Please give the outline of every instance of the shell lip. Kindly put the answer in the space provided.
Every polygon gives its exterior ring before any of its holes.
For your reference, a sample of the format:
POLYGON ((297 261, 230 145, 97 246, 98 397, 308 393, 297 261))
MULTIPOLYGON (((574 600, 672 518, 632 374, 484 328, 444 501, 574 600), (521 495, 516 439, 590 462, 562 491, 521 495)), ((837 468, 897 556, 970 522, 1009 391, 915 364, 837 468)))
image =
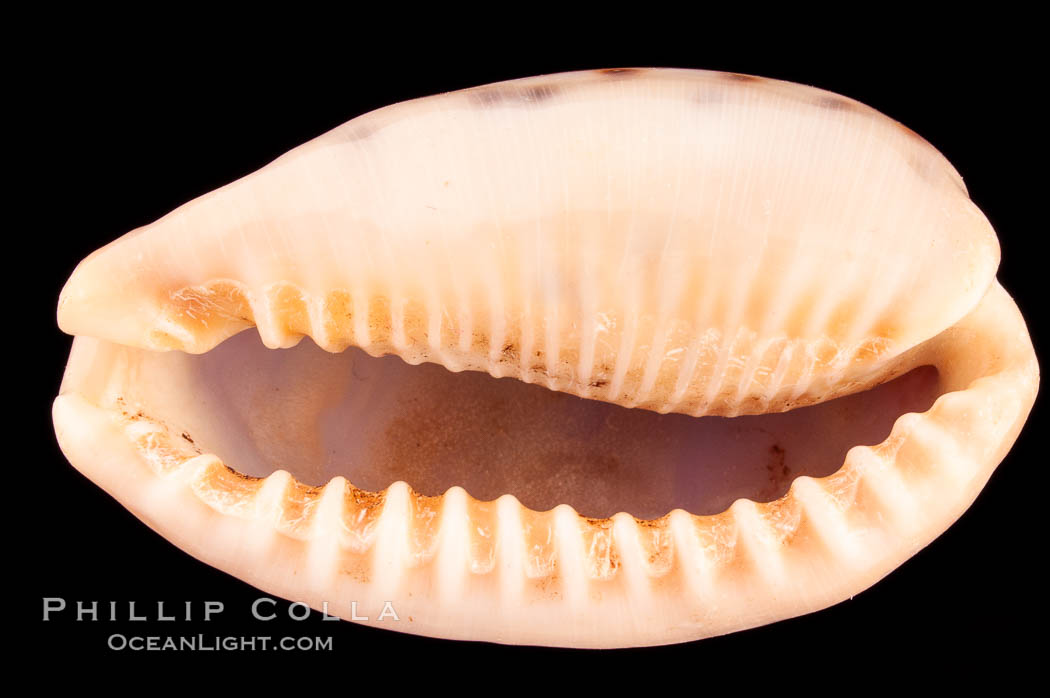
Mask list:
MULTIPOLYGON (((971 317, 930 343, 920 361, 939 361, 948 371, 949 388, 927 412, 899 417, 890 437, 877 446, 852 448, 841 471, 825 478, 798 477, 784 497, 765 505, 741 499, 720 515, 696 517, 678 509, 650 522, 621 514, 608 519, 586 519, 565 505, 546 512, 531 512, 510 495, 482 503, 455 487, 438 498, 423 498, 401 482, 378 494, 364 492, 337 477, 322 487, 303 487, 282 470, 263 479, 244 477, 191 443, 167 443, 165 431, 129 412, 118 416, 89 402, 78 391, 94 357, 76 356, 54 406, 56 433, 69 460, 148 523, 195 555, 277 595, 300 599, 317 607, 335 589, 367 598, 395 589, 420 591, 437 583, 447 611, 468 612, 452 589, 477 588, 469 602, 491 607, 496 626, 480 630, 482 638, 509 642, 597 647, 660 644, 719 634, 823 608, 870 585, 946 528, 969 505, 1017 435, 1033 403, 1038 384, 1038 367, 1022 319, 1009 297, 997 284, 971 317), (522 588, 510 592, 495 560, 511 563, 530 527, 547 527, 554 542, 548 558, 526 558, 522 579, 539 595, 527 607, 552 616, 548 626, 504 612, 509 597, 521 600, 522 588), (600 619, 625 601, 653 610, 653 626, 627 628, 600 619), (461 539, 464 521, 488 522, 497 535, 487 548, 461 539), (260 541, 228 560, 209 544, 216 539, 260 541), (683 627, 678 608, 705 608, 715 597, 731 613, 699 615, 683 627), (307 562, 332 556, 359 572, 348 574, 307 562), (801 577, 825 580, 803 595, 789 580, 801 577), (614 606, 584 603, 588 590, 600 588, 614 606), (289 583, 295 569, 312 569, 306 589, 289 583), (571 626, 553 621, 568 610, 584 621, 571 626), (750 606, 754 593, 779 599, 774 605, 750 606), (276 559, 268 551, 277 540, 286 552, 276 559), (417 528, 422 520, 437 521, 436 527, 417 528), (638 589, 664 589, 655 597, 638 589), (275 562, 285 571, 266 571, 275 562), (399 570, 393 579, 381 570, 399 570)), ((478 628, 451 627, 438 617, 410 631, 444 637, 477 638, 478 628)))
MULTIPOLYGON (((181 258, 221 258, 223 248, 248 254, 235 244, 245 227, 259 237, 274 232, 254 220, 231 220, 230 229, 216 230, 217 250, 173 249, 164 241, 189 227, 185 221, 212 217, 216 209, 240 208, 242 195, 253 201, 280 198, 282 189, 314 180, 313 172, 327 172, 321 167, 347 150, 346 142, 376 141, 383 130, 368 129, 368 125, 394 128, 403 120, 413 126, 423 117, 419 103, 410 108, 398 104, 361 117, 294 150, 258 172, 186 204, 159 221, 134 232, 81 262, 62 292, 59 304, 59 324, 66 333, 99 337, 130 346, 203 352, 252 323, 259 327, 274 346, 288 346, 305 333, 320 344, 340 345, 346 337, 327 337, 325 322, 332 319, 316 308, 330 302, 329 289, 308 288, 308 281, 290 280, 287 288, 273 289, 272 278, 243 279, 236 274, 245 267, 236 257, 217 265, 216 273, 191 274, 181 258), (272 310, 297 293, 303 297, 308 321, 296 326, 272 310), (117 259, 116 249, 124 249, 128 259, 117 259), (222 289, 212 293, 215 283, 222 289)), ((584 71, 510 81, 440 96, 442 106, 457 110, 460 119, 493 106, 524 105, 531 123, 542 116, 532 108, 542 103, 543 109, 566 108, 561 97, 576 89, 605 96, 618 94, 634 79, 645 79, 654 88, 673 84, 692 95, 694 90, 713 92, 724 97, 739 93, 765 98, 778 97, 798 107, 806 118, 847 118, 862 133, 865 127, 876 129, 895 158, 891 174, 914 178, 916 187, 929 187, 933 203, 905 206, 909 226, 922 217, 941 238, 945 228, 964 231, 942 245, 955 242, 973 264, 960 264, 957 272, 938 279, 945 286, 923 302, 909 303, 915 294, 926 293, 921 272, 903 284, 896 302, 888 301, 889 309, 928 308, 906 323, 890 311, 857 337, 843 337, 831 330, 827 339, 807 330, 784 330, 785 337, 810 343, 816 352, 853 350, 851 366, 883 363, 953 325, 974 307, 993 280, 998 263, 998 244, 989 225, 964 194, 941 181, 958 174, 937 151, 895 122, 851 101, 819 89, 732 73, 627 67, 610 69, 606 72, 584 71), (528 99, 515 101, 497 97, 512 84, 528 99), (493 93, 492 99, 480 105, 470 100, 470 94, 493 93), (937 216, 940 208, 950 209, 953 220, 946 222, 937 216), (547 93, 537 91, 542 85, 550 88, 547 93)), ((294 230, 294 220, 328 214, 322 206, 318 212, 299 199, 296 206, 265 211, 274 228, 294 230)), ((827 309, 837 325, 847 325, 862 312, 845 298, 839 306, 827 309)), ((436 195, 421 182, 404 208, 413 208, 436 195)), ((401 299, 388 294, 376 303, 431 302, 424 294, 408 294, 401 299)), ((894 220, 874 231, 877 235, 894 236, 902 221, 894 220)), ((938 264, 964 257, 959 253, 939 256, 924 276, 930 276, 938 264)), ((382 337, 383 351, 403 349, 393 337, 382 337)), ((368 341, 355 329, 351 343, 371 350, 368 341)), ((825 299, 798 299, 801 309, 808 303, 824 308, 825 299)), ((356 249, 356 256, 374 256, 380 250, 356 249)), ((265 239, 257 246, 265 250, 281 239, 265 239)), ((896 200, 887 193, 875 212, 896 200)), ((521 110, 508 110, 507 118, 522 119, 521 110)), ((614 382, 598 376, 606 385, 611 394, 614 382)), ((859 306, 870 300, 870 294, 857 299, 859 306)), ((856 250, 843 250, 843 260, 853 254, 856 250)), ((854 273, 864 272, 863 265, 853 265, 854 273)), ((880 245, 866 251, 878 256, 880 245)), ((719 328, 728 338, 732 327, 719 328)), ((615 150, 608 146, 602 152, 607 156, 615 150)), ((408 348, 420 352, 419 341, 408 348)), ((694 335, 708 328, 697 326, 694 335)), ((365 314, 374 310, 365 303, 365 314)), ((434 166, 429 160, 418 165, 434 166)), ((554 122, 563 131, 563 122, 554 122)))

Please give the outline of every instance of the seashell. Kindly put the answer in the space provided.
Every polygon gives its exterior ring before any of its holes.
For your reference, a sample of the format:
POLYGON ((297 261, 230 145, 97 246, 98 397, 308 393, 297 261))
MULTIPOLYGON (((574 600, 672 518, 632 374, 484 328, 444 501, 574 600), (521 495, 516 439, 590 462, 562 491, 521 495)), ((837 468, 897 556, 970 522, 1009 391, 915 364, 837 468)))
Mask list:
POLYGON ((860 103, 814 88, 740 75, 699 71, 628 69, 565 74, 512 81, 398 104, 362 116, 97 251, 78 266, 59 298, 58 324, 76 337, 53 413, 58 441, 71 463, 181 549, 275 595, 348 616, 347 599, 375 609, 392 600, 407 632, 448 638, 587 647, 666 644, 726 633, 825 608, 870 586, 946 529, 973 501, 1018 434, 1035 399, 1039 371, 1024 320, 997 280, 998 241, 951 164, 912 131, 860 103))

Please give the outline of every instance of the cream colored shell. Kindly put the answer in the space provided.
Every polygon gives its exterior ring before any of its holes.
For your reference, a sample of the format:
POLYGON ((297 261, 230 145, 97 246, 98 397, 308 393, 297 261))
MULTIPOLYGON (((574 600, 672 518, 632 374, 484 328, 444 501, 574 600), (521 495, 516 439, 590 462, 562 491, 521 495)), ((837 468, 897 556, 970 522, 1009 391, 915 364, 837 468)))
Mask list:
POLYGON ((58 320, 65 331, 144 348, 202 352, 254 323, 270 347, 288 347, 306 335, 331 352, 353 344, 372 352, 519 378, 585 397, 695 415, 771 412, 826 399, 886 380, 897 355, 957 322, 983 295, 998 265, 997 239, 949 163, 916 134, 861 104, 809 87, 695 71, 666 70, 641 73, 581 73, 534 78, 398 104, 360 117, 290 152, 260 171, 204 196, 90 256, 78 268, 62 293, 58 320))
POLYGON ((271 593, 310 603, 351 598, 373 606, 393 597, 419 634, 506 642, 598 647, 670 643, 730 632, 826 607, 868 587, 944 530, 971 502, 1015 439, 1034 401, 1039 372, 1023 319, 994 277, 999 251, 994 233, 943 156, 907 129, 859 103, 812 88, 731 74, 670 70, 571 73, 511 82, 399 104, 361 117, 287 154, 258 172, 188 204, 93 254, 78 267, 61 295, 58 322, 76 338, 54 416, 60 444, 72 463, 181 548, 271 593), (766 504, 740 499, 723 513, 699 517, 680 510, 645 522, 626 514, 590 520, 564 505, 538 513, 509 495, 484 503, 455 487, 439 497, 421 497, 402 482, 370 494, 337 477, 322 487, 304 486, 282 471, 254 480, 182 436, 175 425, 185 396, 163 394, 149 368, 158 349, 200 353, 253 324, 269 347, 288 347, 306 335, 331 352, 355 345, 373 353, 514 377, 587 398, 696 415, 776 412, 862 390, 923 364, 937 367, 942 393, 928 411, 901 415, 883 444, 851 448, 840 470, 825 478, 798 477, 785 496, 766 504))

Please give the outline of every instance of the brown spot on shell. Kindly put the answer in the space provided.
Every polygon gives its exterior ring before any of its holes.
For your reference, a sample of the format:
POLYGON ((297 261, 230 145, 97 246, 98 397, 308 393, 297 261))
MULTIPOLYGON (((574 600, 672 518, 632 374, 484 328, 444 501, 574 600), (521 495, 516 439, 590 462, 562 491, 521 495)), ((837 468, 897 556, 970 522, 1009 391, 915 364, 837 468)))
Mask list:
POLYGON ((839 96, 833 95, 822 95, 817 97, 813 101, 814 105, 824 109, 835 111, 848 111, 855 108, 854 103, 849 100, 839 96))
POLYGON ((763 78, 751 75, 729 72, 723 74, 724 78, 731 81, 746 83, 761 82, 763 78))
POLYGON ((362 584, 366 584, 371 580, 372 566, 374 554, 370 551, 364 552, 348 551, 344 551, 341 558, 339 568, 339 573, 347 576, 362 584))
POLYGON ((520 357, 520 331, 511 326, 506 328, 505 336, 500 354, 497 360, 500 363, 511 367, 516 371, 520 357))
POLYGON ((540 83, 526 86, 515 87, 496 85, 472 89, 467 92, 468 97, 475 106, 486 108, 500 106, 526 106, 538 104, 548 101, 560 94, 561 88, 553 83, 540 83))
POLYGON ((633 77, 637 77, 641 75, 645 72, 643 69, 635 68, 610 68, 608 69, 601 69, 595 72, 604 77, 618 79, 633 77))
POLYGON ((540 84, 542 85, 531 86, 524 89, 523 94, 524 99, 531 102, 540 102, 551 98, 558 94, 559 90, 557 86, 550 84, 540 84))
POLYGON ((766 468, 769 480, 769 488, 768 493, 758 498, 770 500, 779 496, 791 478, 791 471, 786 462, 786 454, 784 448, 779 444, 773 444, 770 448, 766 468))

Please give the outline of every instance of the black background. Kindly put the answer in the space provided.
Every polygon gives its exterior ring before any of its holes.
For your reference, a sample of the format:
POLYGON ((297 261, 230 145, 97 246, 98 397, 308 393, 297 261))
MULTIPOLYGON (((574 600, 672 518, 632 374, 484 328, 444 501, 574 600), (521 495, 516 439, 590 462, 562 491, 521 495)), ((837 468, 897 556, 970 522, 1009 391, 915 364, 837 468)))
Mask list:
MULTIPOLYGON (((42 49, 49 59, 26 75, 34 87, 31 110, 41 135, 30 140, 29 185, 40 196, 31 225, 18 232, 29 240, 33 389, 26 393, 33 457, 18 485, 33 494, 18 499, 30 512, 16 519, 30 586, 19 603, 29 622, 27 646, 57 659, 94 657, 146 660, 105 648, 110 633, 333 636, 334 654, 355 671, 389 671, 398 656, 450 678, 463 665, 494 667, 525 662, 541 671, 602 661, 626 671, 635 663, 730 675, 752 667, 798 666, 786 679, 840 665, 859 675, 878 673, 888 658, 964 675, 978 665, 1018 658, 1036 648, 1043 604, 1037 564, 1045 549, 1042 530, 1028 521, 1039 500, 1032 478, 1044 465, 1038 446, 1041 403, 1019 440, 970 510, 941 537, 875 587, 826 611, 738 634, 677 646, 600 653, 437 641, 343 623, 252 620, 248 608, 261 592, 190 557, 154 533, 68 464, 55 444, 49 413, 71 341, 54 324, 54 308, 62 285, 78 261, 96 247, 264 164, 291 148, 365 111, 401 100, 511 78, 577 69, 634 66, 669 66, 728 70, 811 84, 858 99, 906 124, 941 150, 963 175, 972 197, 999 233, 1002 249, 1001 281, 1022 307, 1040 352, 1044 273, 1039 245, 1045 226, 1044 177, 1034 175, 1046 122, 1035 101, 1043 88, 1035 50, 1023 36, 980 29, 895 31, 863 42, 841 32, 807 37, 786 32, 775 41, 738 31, 718 39, 722 28, 708 26, 701 37, 672 38, 628 29, 606 37, 554 36, 542 31, 519 41, 497 36, 440 37, 425 43, 399 34, 325 47, 274 40, 205 54, 194 39, 159 42, 142 31, 133 39, 56 41, 42 49), (204 600, 222 600, 227 610, 213 623, 74 622, 69 611, 47 624, 40 620, 44 596, 87 601, 137 602, 152 617, 158 600, 178 609, 191 600, 198 618, 204 600)), ((181 666, 210 658, 200 653, 149 657, 181 666)), ((331 657, 270 655, 264 660, 331 662, 331 657)), ((774 679, 761 672, 744 674, 757 683, 774 679)))

